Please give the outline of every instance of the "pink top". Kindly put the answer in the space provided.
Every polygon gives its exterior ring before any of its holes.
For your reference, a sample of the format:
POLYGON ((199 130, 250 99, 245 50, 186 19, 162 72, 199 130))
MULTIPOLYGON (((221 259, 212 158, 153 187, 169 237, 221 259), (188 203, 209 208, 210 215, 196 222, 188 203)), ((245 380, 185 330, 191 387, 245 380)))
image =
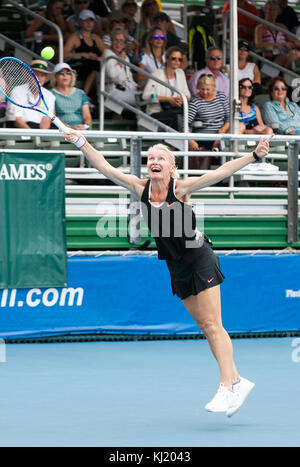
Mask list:
MULTIPOLYGON (((286 42, 286 38, 284 34, 280 31, 271 32, 268 28, 264 33, 263 37, 263 41, 267 43, 275 43, 273 42, 280 43, 284 43, 286 42)), ((272 48, 272 50, 268 50, 264 52, 265 59, 266 58, 267 58, 277 55, 281 52, 281 48, 272 48)))

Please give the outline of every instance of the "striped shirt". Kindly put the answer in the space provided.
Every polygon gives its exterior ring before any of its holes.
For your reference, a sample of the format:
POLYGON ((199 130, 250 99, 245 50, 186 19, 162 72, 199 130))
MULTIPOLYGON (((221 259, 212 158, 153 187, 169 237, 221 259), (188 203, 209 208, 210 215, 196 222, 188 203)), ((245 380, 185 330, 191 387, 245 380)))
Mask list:
POLYGON ((198 97, 194 97, 189 101, 188 110, 188 123, 191 131, 199 133, 217 133, 220 128, 227 122, 230 120, 230 109, 228 100, 225 94, 222 92, 217 91, 216 96, 212 101, 205 101, 198 97), (197 127, 193 127, 192 123, 196 123, 197 127), (200 126, 200 121, 203 125, 200 126), (199 121, 199 126, 197 124, 199 121))

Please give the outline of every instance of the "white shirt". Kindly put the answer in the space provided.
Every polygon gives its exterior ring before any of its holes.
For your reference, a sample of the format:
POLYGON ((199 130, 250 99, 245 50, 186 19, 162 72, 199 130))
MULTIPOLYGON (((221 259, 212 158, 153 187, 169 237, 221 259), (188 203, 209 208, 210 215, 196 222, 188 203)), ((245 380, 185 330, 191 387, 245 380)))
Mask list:
POLYGON ((139 60, 139 64, 140 64, 144 65, 145 69, 148 73, 152 73, 158 69, 162 69, 164 67, 166 56, 165 58, 165 53, 163 53, 162 60, 162 62, 157 61, 152 53, 146 54, 148 53, 142 53, 139 60))
MULTIPOLYGON (((17 117, 21 118, 25 122, 34 122, 40 124, 42 119, 44 116, 43 114, 34 110, 21 107, 13 104, 9 101, 7 101, 6 118, 7 121, 14 121, 17 117)), ((28 84, 23 84, 25 85, 18 86, 12 91, 11 99, 21 105, 28 106, 34 105, 37 99, 33 96, 29 90, 28 84)), ((50 112, 54 113, 55 109, 55 96, 49 91, 43 87, 41 87, 42 93, 46 102, 50 112)), ((41 104, 41 108, 43 111, 43 107, 41 104)))
MULTIPOLYGON (((171 80, 167 79, 166 73, 164 69, 159 69, 152 73, 153 76, 170 85, 182 92, 187 98, 190 98, 190 93, 186 79, 185 72, 179 68, 175 70, 175 79, 171 80)), ((147 82, 143 92, 142 98, 145 100, 149 99, 154 90, 157 96, 172 97, 181 96, 177 93, 173 94, 171 90, 165 86, 164 86, 153 80, 149 79, 147 82)), ((147 112, 151 114, 156 112, 160 112, 162 109, 159 103, 148 104, 147 112)))

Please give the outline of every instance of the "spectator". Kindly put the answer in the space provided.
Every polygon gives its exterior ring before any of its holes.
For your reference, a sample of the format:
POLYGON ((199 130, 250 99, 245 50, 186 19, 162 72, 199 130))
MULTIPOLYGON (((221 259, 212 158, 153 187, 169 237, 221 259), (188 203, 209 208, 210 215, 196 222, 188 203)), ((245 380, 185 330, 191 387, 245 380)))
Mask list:
MULTIPOLYGON (((141 54, 139 61, 139 68, 148 72, 149 73, 153 73, 155 70, 164 68, 165 62, 165 52, 166 36, 164 32, 161 28, 155 27, 149 31, 147 36, 146 43, 145 52, 141 54)), ((142 73, 138 73, 137 76, 138 81, 141 86, 145 85, 148 78, 144 75, 142 73)))
MULTIPOLYGON (((14 127, 26 129, 32 128, 37 129, 49 129, 51 126, 51 120, 39 112, 17 106, 8 101, 7 106, 6 115, 7 127, 14 127)), ((51 92, 44 88, 44 86, 50 75, 48 71, 48 63, 42 60, 33 60, 30 65, 36 76, 40 84, 43 95, 50 111, 55 113, 55 97, 51 92)), ((33 95, 30 90, 28 84, 24 84, 16 87, 13 92, 12 99, 13 100, 21 105, 28 106, 32 106, 38 101, 38 95, 33 95)))
POLYGON ((240 133, 253 134, 264 134, 268 135, 273 134, 273 130, 269 127, 264 124, 261 114, 260 110, 253 102, 254 93, 253 92, 253 84, 252 80, 248 78, 244 78, 239 81, 239 94, 240 100, 242 104, 241 109, 239 116, 240 121, 244 127, 242 132, 240 127, 240 133))
MULTIPOLYGON (((135 97, 137 90, 137 85, 134 80, 131 71, 129 67, 116 60, 108 60, 106 65, 105 82, 105 91, 120 101, 126 102, 134 107, 136 103, 135 97)), ((129 63, 129 59, 125 51, 127 39, 124 29, 117 27, 112 31, 111 38, 112 46, 111 44, 111 49, 106 49, 103 54, 103 60, 110 56, 118 56, 129 63)))
MULTIPOLYGON (((238 13, 238 35, 239 39, 242 39, 251 42, 253 41, 253 31, 257 24, 255 20, 239 12, 238 13)), ((238 8, 242 9, 256 16, 259 16, 259 12, 256 6, 246 0, 237 0, 237 4, 238 8)), ((224 6, 222 13, 223 15, 229 11, 229 7, 230 3, 228 1, 224 6)))
MULTIPOLYGON (((299 25, 299 21, 297 15, 297 14, 294 9, 290 6, 288 6, 288 1, 286 0, 277 0, 280 10, 276 20, 277 23, 285 25, 290 32, 296 33, 297 28, 299 25)), ((260 11, 260 16, 265 19, 264 10, 262 7, 260 11)))
MULTIPOLYGON (((67 31, 64 38, 68 39, 71 34, 80 30, 80 21, 79 16, 82 11, 89 8, 89 0, 72 0, 72 4, 73 14, 69 16, 66 20, 66 27, 67 31)), ((101 18, 95 15, 96 17, 95 26, 93 32, 101 37, 103 35, 101 18)))
POLYGON ((126 15, 131 18, 131 21, 129 25, 130 28, 128 32, 129 32, 130 36, 134 37, 134 39, 138 40, 139 38, 138 24, 136 19, 136 15, 138 10, 138 4, 134 1, 136 0, 124 0, 120 8, 122 12, 126 15))
POLYGON ((83 90, 75 88, 76 74, 67 63, 58 63, 54 69, 54 76, 51 81, 52 87, 51 91, 55 97, 55 103, 56 115, 68 126, 77 130, 88 130, 91 126, 92 122, 92 118, 89 107, 88 99, 83 90))
MULTIPOLYGON (((194 133, 224 133, 228 132, 230 125, 230 115, 229 102, 224 93, 217 90, 215 77, 210 73, 203 73, 199 78, 197 83, 198 91, 197 95, 192 98, 189 103, 188 122, 190 129, 194 133)), ((189 163, 189 169, 207 170, 210 166, 210 157, 191 157, 189 163)), ((210 150, 217 147, 218 143, 211 141, 202 141, 198 144, 195 140, 189 140, 189 146, 190 150, 199 151, 199 144, 206 149, 210 150)))
MULTIPOLYGON (((153 117, 180 132, 182 128, 183 102, 179 93, 175 93, 168 88, 160 84, 153 80, 149 79, 145 87, 143 94, 143 99, 148 100, 153 92, 157 95, 158 101, 157 103, 152 103, 148 105, 147 112, 153 117)), ((183 58, 181 47, 173 46, 166 51, 166 66, 162 69, 154 70, 153 76, 181 91, 186 96, 189 101, 190 95, 184 71, 180 68, 183 58)))
POLYGON ((126 14, 119 10, 115 10, 109 15, 107 23, 107 33, 102 38, 103 42, 106 46, 111 47, 111 33, 115 27, 120 27, 124 29, 126 33, 127 39, 125 50, 130 59, 132 63, 138 64, 139 54, 139 43, 134 37, 129 34, 132 29, 132 25, 133 21, 132 17, 126 14))
MULTIPOLYGON (((255 44, 256 48, 262 50, 264 57, 286 68, 290 68, 292 63, 300 57, 300 51, 295 50, 296 46, 298 49, 299 44, 291 40, 283 33, 263 24, 259 24, 255 30, 255 44)), ((280 10, 279 6, 276 0, 268 0, 264 8, 265 21, 266 20, 285 29, 287 29, 284 25, 277 23, 276 20, 280 10)))
MULTIPOLYGON (((163 30, 166 35, 166 48, 168 48, 175 45, 180 47, 183 48, 182 45, 181 40, 177 35, 172 32, 168 30, 168 27, 170 20, 169 16, 166 13, 162 12, 157 12, 153 18, 153 27, 157 27, 163 30)), ((141 48, 143 49, 145 46, 147 36, 147 32, 146 31, 141 40, 141 48)))
MULTIPOLYGON (((150 29, 155 26, 154 22, 154 18, 156 14, 160 12, 161 9, 159 3, 155 0, 143 0, 140 11, 140 33, 139 38, 141 39, 145 33, 149 32, 150 29)), ((168 29, 174 34, 176 34, 175 28, 171 20, 169 20, 168 25, 168 29)))
POLYGON ((78 80, 83 81, 83 90, 88 97, 92 91, 96 79, 96 75, 100 68, 100 56, 106 47, 103 43, 99 36, 92 32, 94 28, 96 18, 94 13, 89 10, 84 10, 79 14, 81 28, 79 32, 73 33, 69 38, 65 46, 64 51, 65 60, 69 63, 72 68, 75 69, 78 75, 78 80))
POLYGON ((300 108, 295 102, 291 102, 287 97, 288 86, 284 79, 279 77, 275 77, 269 81, 269 93, 271 101, 266 102, 263 107, 262 112, 263 119, 267 125, 272 126, 279 134, 298 135, 300 128, 300 108))
POLYGON ((109 16, 110 12, 116 9, 116 5, 114 0, 90 0, 90 9, 96 14, 94 15, 98 15, 102 18, 106 18, 109 16))
MULTIPOLYGON (((26 38, 31 38, 35 37, 35 33, 40 32, 41 34, 41 42, 35 42, 34 51, 39 55, 41 51, 45 46, 49 46, 53 47, 56 53, 53 59, 54 62, 57 58, 58 35, 55 29, 45 24, 39 19, 35 18, 28 28, 26 32, 26 38)), ((40 13, 40 16, 56 24, 60 29, 64 37, 66 31, 66 25, 64 19, 62 15, 63 4, 64 4, 63 0, 48 0, 46 8, 45 13, 40 13)))
POLYGON ((248 61, 250 47, 247 41, 240 40, 238 44, 238 79, 240 80, 245 78, 249 78, 252 81, 255 92, 257 94, 261 92, 261 77, 259 69, 257 65, 253 62, 248 61))
MULTIPOLYGON (((198 80, 201 75, 205 73, 208 73, 213 75, 216 81, 216 87, 217 91, 223 92, 229 99, 230 89, 230 82, 227 76, 221 71, 223 67, 223 56, 222 51, 218 48, 213 46, 207 49, 206 58, 206 64, 207 66, 203 69, 195 72, 189 81, 189 87, 192 95, 195 95, 199 93, 198 84, 198 80)), ((226 73, 227 69, 223 71, 226 73)))

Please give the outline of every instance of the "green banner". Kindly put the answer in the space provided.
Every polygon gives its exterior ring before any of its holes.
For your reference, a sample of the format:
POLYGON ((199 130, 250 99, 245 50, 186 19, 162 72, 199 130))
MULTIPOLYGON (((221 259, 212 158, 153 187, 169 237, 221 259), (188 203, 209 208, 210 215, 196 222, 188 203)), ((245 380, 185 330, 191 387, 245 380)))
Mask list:
POLYGON ((63 154, 45 154, 33 153, 27 154, 2 152, 0 156, 0 288, 65 287, 67 282, 67 269, 65 221, 65 186, 64 173, 65 162, 63 154))

